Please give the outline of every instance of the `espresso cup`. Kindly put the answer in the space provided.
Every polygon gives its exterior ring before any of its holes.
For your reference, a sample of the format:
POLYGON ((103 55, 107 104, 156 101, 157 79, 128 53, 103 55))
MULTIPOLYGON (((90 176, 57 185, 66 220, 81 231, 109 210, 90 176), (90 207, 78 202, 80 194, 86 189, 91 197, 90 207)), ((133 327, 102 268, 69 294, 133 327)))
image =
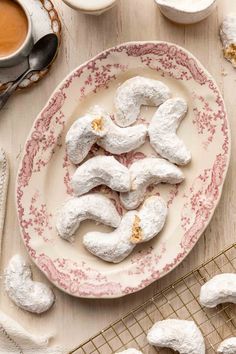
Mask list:
POLYGON ((27 21, 28 29, 27 34, 22 44, 13 52, 12 52, 5 56, 0 56, 0 66, 1 68, 14 66, 18 64, 24 60, 29 54, 33 46, 32 25, 31 18, 29 13, 22 0, 14 0, 21 8, 23 11, 25 15, 25 17, 27 21))

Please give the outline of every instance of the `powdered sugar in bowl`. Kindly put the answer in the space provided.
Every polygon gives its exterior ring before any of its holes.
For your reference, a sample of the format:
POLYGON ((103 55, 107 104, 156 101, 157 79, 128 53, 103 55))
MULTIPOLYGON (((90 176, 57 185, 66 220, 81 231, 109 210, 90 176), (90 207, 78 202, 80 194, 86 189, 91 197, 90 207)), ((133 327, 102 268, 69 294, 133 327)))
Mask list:
POLYGON ((199 22, 208 17, 212 13, 216 6, 216 0, 154 0, 159 5, 160 9, 164 16, 165 16, 172 21, 177 23, 184 24, 191 24, 199 22))

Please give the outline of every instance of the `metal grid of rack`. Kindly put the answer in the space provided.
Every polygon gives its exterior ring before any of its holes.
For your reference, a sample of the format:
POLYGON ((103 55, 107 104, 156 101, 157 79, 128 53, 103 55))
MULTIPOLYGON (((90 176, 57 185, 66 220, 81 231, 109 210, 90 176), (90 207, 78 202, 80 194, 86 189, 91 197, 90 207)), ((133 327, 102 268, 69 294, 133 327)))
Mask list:
POLYGON ((168 318, 176 318, 188 320, 194 320, 201 330, 205 338, 206 348, 206 354, 214 354, 221 341, 231 336, 236 336, 236 305, 230 304, 221 305, 214 309, 207 309, 200 306, 199 298, 200 287, 213 276, 220 273, 231 272, 236 272, 236 244, 233 244, 218 255, 203 264, 158 293, 141 305, 137 307, 82 344, 69 354, 110 354, 122 351, 131 347, 139 349, 145 354, 159 353, 161 354, 174 353, 167 349, 159 349, 152 347, 147 343, 146 336, 147 332, 156 321, 168 318))

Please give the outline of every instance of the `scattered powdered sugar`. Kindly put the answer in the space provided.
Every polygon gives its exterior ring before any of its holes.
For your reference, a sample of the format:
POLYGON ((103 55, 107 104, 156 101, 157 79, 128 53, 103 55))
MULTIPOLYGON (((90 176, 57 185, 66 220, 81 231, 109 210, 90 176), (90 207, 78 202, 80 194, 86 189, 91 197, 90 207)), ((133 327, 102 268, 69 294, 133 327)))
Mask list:
POLYGON ((48 310, 53 304, 55 300, 54 294, 50 288, 46 285, 42 283, 38 282, 32 280, 32 276, 30 268, 23 259, 20 255, 16 255, 11 258, 5 272, 5 289, 10 299, 19 307, 25 310, 30 312, 39 314, 44 312, 48 310))

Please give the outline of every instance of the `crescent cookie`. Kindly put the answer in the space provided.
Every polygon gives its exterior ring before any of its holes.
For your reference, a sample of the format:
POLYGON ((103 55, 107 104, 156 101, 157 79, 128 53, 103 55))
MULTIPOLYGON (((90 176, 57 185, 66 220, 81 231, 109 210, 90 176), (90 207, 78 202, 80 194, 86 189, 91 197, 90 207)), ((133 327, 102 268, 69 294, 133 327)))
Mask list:
POLYGON ((180 165, 184 165, 188 164, 191 160, 191 153, 187 148, 182 140, 177 136, 176 132, 182 120, 186 114, 188 109, 187 104, 184 99, 178 98, 174 98, 168 100, 159 107, 153 117, 150 123, 148 130, 151 145, 157 153, 171 162, 180 165))
POLYGON ((234 13, 230 13, 232 14, 229 14, 225 17, 220 29, 220 35, 223 46, 224 47, 223 52, 225 58, 232 63, 233 67, 235 67, 236 69, 236 14, 234 13))
POLYGON ((121 219, 119 214, 114 205, 110 199, 98 193, 94 193, 79 197, 72 198, 67 201, 63 206, 59 212, 57 217, 56 226, 59 236, 64 239, 69 241, 73 240, 73 236, 76 231, 79 227, 81 222, 88 219, 110 226, 115 228, 119 226, 121 219))
POLYGON ((149 331, 147 337, 147 341, 152 345, 161 348, 169 348, 182 354, 205 354, 205 345, 203 336, 201 332, 194 322, 190 321, 174 319, 168 319, 162 321, 156 322, 153 326, 149 331))
POLYGON ((77 164, 81 163, 86 157, 94 144, 96 143, 106 151, 118 155, 132 151, 144 144, 147 134, 147 127, 143 123, 133 127, 123 128, 118 127, 112 120, 109 114, 99 106, 95 106, 92 110, 83 117, 79 118, 70 128, 66 136, 66 144, 68 157, 72 163, 77 164))
POLYGON ((147 134, 147 128, 145 125, 141 124, 132 127, 122 128, 118 127, 112 120, 109 114, 108 114, 102 109, 98 106, 94 107, 99 113, 99 115, 103 117, 104 127, 107 133, 101 138, 96 143, 106 151, 112 154, 121 154, 129 152, 134 150, 144 144, 147 134))
POLYGON ((102 118, 96 111, 86 114, 84 117, 78 118, 70 128, 66 136, 66 143, 67 153, 69 158, 72 163, 77 164, 81 163, 85 158, 88 154, 90 150, 99 138, 103 137, 107 132, 104 126, 102 118))
POLYGON ((136 209, 141 203, 144 199, 148 186, 161 183, 178 184, 184 180, 184 176, 182 172, 178 167, 171 163, 163 159, 159 158, 144 158, 133 163, 129 169, 131 177, 131 192, 121 193, 120 198, 122 204, 125 208, 129 210, 136 209))
POLYGON ((201 287, 200 296, 200 303, 204 306, 209 308, 213 308, 222 303, 228 303, 228 302, 236 304, 236 274, 230 273, 226 273, 224 274, 220 274, 215 276, 201 287))
POLYGON ((167 215, 167 206, 163 199, 159 197, 150 197, 145 202, 140 211, 132 211, 128 212, 124 215, 118 228, 111 233, 93 232, 89 232, 84 236, 83 243, 87 250, 96 256, 108 262, 118 263, 125 259, 133 250, 137 244, 149 241, 161 231, 165 223, 167 215))
POLYGON ((5 272, 5 289, 10 299, 19 307, 25 310, 30 312, 39 314, 44 312, 48 310, 53 304, 55 300, 54 294, 50 288, 45 284, 38 282, 32 280, 32 274, 30 268, 26 263, 20 255, 16 255, 11 258, 5 272))
POLYGON ((115 98, 115 107, 116 111, 115 120, 118 125, 122 127, 126 127, 134 123, 138 118, 140 111, 142 105, 155 106, 159 106, 164 102, 171 97, 171 93, 168 87, 163 83, 159 81, 143 77, 138 76, 130 79, 124 82, 117 90, 115 98))
POLYGON ((130 176, 128 168, 127 168, 116 160, 113 156, 97 156, 88 160, 80 166, 78 167, 76 171, 72 177, 71 184, 75 196, 79 196, 84 194, 88 192, 92 189, 96 187, 101 185, 105 185, 112 189, 112 190, 122 192, 130 190, 130 176))
POLYGON ((232 337, 223 341, 218 348, 217 351, 218 354, 235 354, 236 352, 236 337, 232 337))

